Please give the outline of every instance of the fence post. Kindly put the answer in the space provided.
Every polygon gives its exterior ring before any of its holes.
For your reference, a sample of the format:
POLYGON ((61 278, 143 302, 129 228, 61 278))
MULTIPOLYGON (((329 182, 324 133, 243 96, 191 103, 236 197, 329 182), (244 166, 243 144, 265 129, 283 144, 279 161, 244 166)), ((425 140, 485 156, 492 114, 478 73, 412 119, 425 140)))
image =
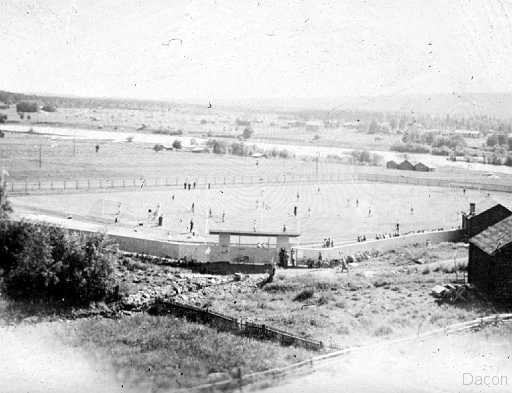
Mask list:
POLYGON ((41 190, 41 183, 42 182, 38 181, 38 189, 41 190))
POLYGON ((64 180, 63 185, 64 189, 66 189, 66 180, 64 180))
POLYGON ((76 189, 78 190, 79 186, 79 181, 77 180, 75 181, 76 185, 76 189))
POLYGON ((50 189, 53 190, 53 181, 51 181, 50 184, 50 189))
POLYGON ((122 186, 124 189, 125 185, 125 178, 123 178, 122 181, 122 186))
POLYGON ((87 188, 89 191, 90 187, 90 179, 87 179, 87 188))

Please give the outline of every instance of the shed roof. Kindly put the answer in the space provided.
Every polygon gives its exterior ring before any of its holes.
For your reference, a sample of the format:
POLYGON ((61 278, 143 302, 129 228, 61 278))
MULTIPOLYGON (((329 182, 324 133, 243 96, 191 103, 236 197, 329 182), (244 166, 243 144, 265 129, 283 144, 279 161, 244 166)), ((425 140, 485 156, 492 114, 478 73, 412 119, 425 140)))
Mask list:
POLYGON ((299 237, 300 233, 296 232, 292 232, 286 231, 287 232, 279 231, 261 231, 241 230, 219 229, 211 229, 208 234, 215 235, 228 234, 228 235, 256 237, 299 237))
POLYGON ((469 242, 473 244, 489 255, 493 255, 498 251, 504 248, 508 245, 512 243, 512 216, 510 216, 489 227, 471 238, 469 242))

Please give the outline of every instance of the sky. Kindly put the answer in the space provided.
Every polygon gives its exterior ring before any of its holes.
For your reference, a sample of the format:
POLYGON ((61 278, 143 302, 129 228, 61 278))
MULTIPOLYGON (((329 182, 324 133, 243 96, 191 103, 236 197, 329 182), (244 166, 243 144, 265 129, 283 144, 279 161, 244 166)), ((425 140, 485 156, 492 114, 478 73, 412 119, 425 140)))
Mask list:
POLYGON ((186 0, 109 0, 48 0, 42 1, 0 0, 0 54, 0 89, 21 92, 102 97, 125 97, 151 99, 219 99, 342 97, 463 92, 512 92, 512 0, 343 0, 333 1, 311 0, 250 0, 186 0))

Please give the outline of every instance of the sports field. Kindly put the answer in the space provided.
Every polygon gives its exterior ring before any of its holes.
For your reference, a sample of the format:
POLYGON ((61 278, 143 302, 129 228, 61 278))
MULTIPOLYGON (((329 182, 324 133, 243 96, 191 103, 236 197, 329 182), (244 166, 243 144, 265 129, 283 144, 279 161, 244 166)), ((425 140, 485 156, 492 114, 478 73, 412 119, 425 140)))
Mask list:
MULTIPOLYGON (((214 240, 207 231, 214 228, 267 231, 281 231, 285 225, 287 231, 297 231, 301 233, 300 244, 318 244, 328 237, 333 237, 335 245, 355 241, 360 234, 373 240, 377 234, 388 234, 394 232, 398 222, 402 234, 411 231, 451 228, 460 225, 462 211, 467 211, 470 202, 475 202, 479 211, 498 202, 506 204, 512 203, 512 195, 483 191, 409 185, 396 185, 372 183, 351 183, 353 184, 255 185, 239 187, 214 186, 210 189, 161 189, 157 190, 145 188, 136 191, 55 195, 35 195, 12 197, 15 210, 21 214, 36 213, 48 216, 96 224, 102 228, 124 228, 127 233, 142 232, 159 239, 198 241, 214 240), (163 221, 162 227, 157 226, 159 215, 163 221), (192 235, 190 227, 193 222, 192 235)), ((268 239, 255 239, 264 242, 268 239)))

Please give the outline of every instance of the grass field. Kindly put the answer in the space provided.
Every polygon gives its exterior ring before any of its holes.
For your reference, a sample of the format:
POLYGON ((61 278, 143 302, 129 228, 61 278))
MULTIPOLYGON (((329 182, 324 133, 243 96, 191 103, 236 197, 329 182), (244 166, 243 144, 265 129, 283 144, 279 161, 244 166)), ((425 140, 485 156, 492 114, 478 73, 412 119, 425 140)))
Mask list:
POLYGON ((118 382, 135 388, 139 391, 150 391, 157 392, 197 385, 212 380, 213 373, 227 373, 223 380, 237 367, 241 368, 243 374, 282 366, 308 358, 312 355, 305 350, 293 347, 284 347, 268 342, 263 342, 218 331, 212 328, 172 317, 154 317, 146 315, 138 315, 117 320, 103 319, 93 319, 78 321, 72 324, 67 331, 68 341, 94 355, 98 361, 113 365, 118 382))
POLYGON ((351 267, 350 273, 341 273, 332 269, 316 269, 311 271, 291 270, 279 270, 273 282, 262 288, 249 288, 219 293, 207 290, 204 296, 211 303, 213 308, 238 317, 251 319, 335 345, 344 347, 375 342, 388 338, 410 336, 455 323, 472 319, 495 312, 496 308, 489 302, 476 298, 457 304, 438 304, 430 294, 431 288, 438 284, 442 285, 464 277, 464 271, 455 272, 454 256, 460 261, 467 261, 467 249, 463 244, 442 243, 436 246, 405 248, 373 258, 351 267), (426 265, 416 265, 414 259, 423 259, 426 265))
POLYGON ((402 233, 419 230, 446 229, 460 225, 460 211, 467 211, 470 202, 475 202, 480 210, 498 202, 512 203, 512 195, 495 193, 490 196, 485 192, 446 188, 405 185, 375 184, 331 184, 313 185, 303 184, 297 185, 226 187, 215 185, 210 189, 185 190, 181 189, 158 190, 146 189, 127 192, 20 196, 11 198, 16 211, 21 214, 28 213, 41 213, 49 216, 64 217, 70 215, 76 220, 98 224, 98 227, 119 227, 131 231, 142 221, 145 228, 137 228, 138 232, 145 232, 161 239, 194 240, 204 240, 207 228, 225 228, 247 230, 263 230, 280 231, 284 225, 290 230, 296 230, 302 233, 300 244, 320 243, 325 237, 333 237, 336 244, 355 241, 358 235, 364 234, 368 239, 374 238, 377 233, 393 233, 398 222, 402 233), (158 205, 164 218, 163 228, 156 228, 156 222, 148 219, 148 208, 154 212, 158 205), (191 236, 186 229, 193 220, 195 237, 191 236), (114 225, 114 218, 120 210, 118 225, 114 225), (293 208, 297 206, 297 218, 293 214, 293 208))

